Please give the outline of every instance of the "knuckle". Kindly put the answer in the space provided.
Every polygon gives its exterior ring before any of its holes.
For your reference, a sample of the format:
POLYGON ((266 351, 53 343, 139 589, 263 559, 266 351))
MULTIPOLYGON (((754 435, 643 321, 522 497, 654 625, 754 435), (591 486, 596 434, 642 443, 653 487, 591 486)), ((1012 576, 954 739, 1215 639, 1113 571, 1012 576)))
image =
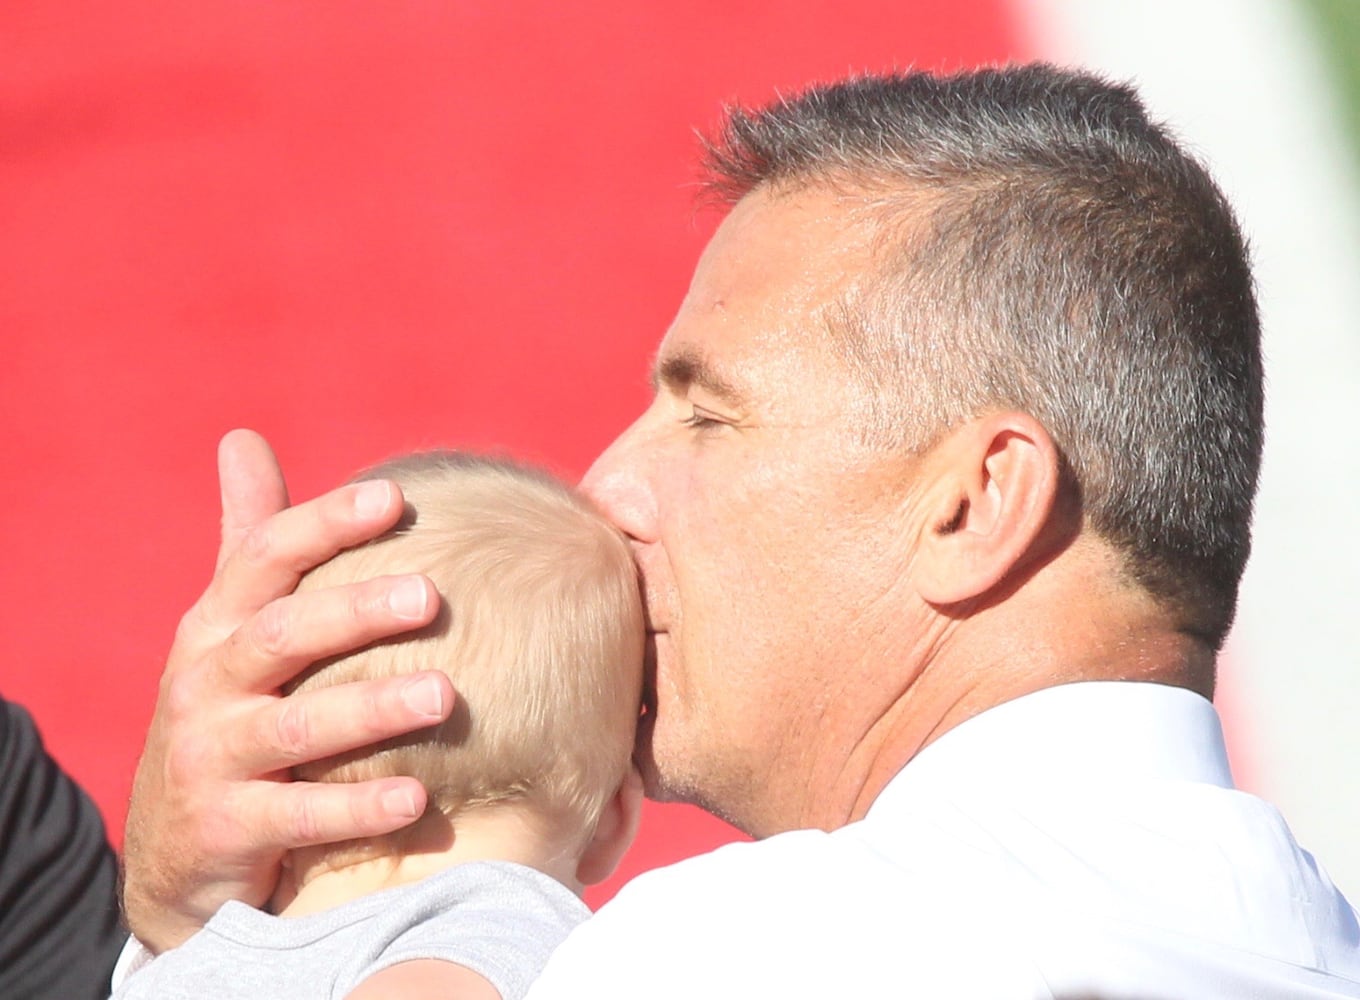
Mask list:
POLYGON ((390 728, 385 728, 383 724, 394 712, 387 710, 381 694, 382 681, 356 680, 332 688, 325 693, 333 697, 337 715, 346 719, 348 736, 355 741, 368 743, 390 736, 390 728))
POLYGON ((190 732, 177 739, 172 740, 165 746, 164 769, 167 784, 171 789, 184 790, 193 789, 214 773, 216 765, 215 742, 190 732))
POLYGON ((322 841, 322 825, 319 810, 314 796, 303 794, 293 797, 288 820, 291 828, 288 832, 289 839, 298 844, 314 844, 322 841))
POLYGON ((194 651, 202 649, 206 643, 214 638, 217 630, 211 611, 208 605, 209 596, 205 595, 182 615, 176 625, 171 647, 170 662, 194 655, 194 651))
POLYGON ((276 542, 272 521, 266 520, 247 530, 242 537, 237 552, 243 560, 252 564, 258 564, 268 562, 274 550, 276 542))
POLYGON ((356 623, 370 622, 385 609, 386 584, 380 581, 370 581, 361 586, 351 588, 348 594, 346 611, 349 618, 356 623))
POLYGON ((204 799, 195 815, 191 817, 192 825, 189 829, 187 839, 193 846, 193 856, 222 859, 235 857, 241 850, 243 841, 243 827, 236 810, 227 799, 219 804, 204 799))
POLYGON ((160 708, 172 725, 192 716, 197 708, 201 708, 202 700, 195 672, 187 670, 165 671, 161 677, 158 702, 160 708))
POLYGON ((366 737, 384 737, 388 735, 395 706, 396 695, 387 696, 388 689, 366 685, 360 690, 354 716, 358 721, 359 727, 366 737))
POLYGON ((306 760, 311 742, 311 722, 305 703, 284 698, 276 718, 274 736, 280 754, 286 759, 292 762, 306 760))
POLYGON ((175 629, 173 643, 175 648, 192 642, 203 625, 203 615, 200 605, 196 603, 178 621, 175 629))
POLYGON ((290 623, 286 602, 276 601, 267 605, 256 615, 249 634, 252 647, 261 655, 268 658, 277 658, 285 655, 288 651, 288 643, 290 631, 290 623))

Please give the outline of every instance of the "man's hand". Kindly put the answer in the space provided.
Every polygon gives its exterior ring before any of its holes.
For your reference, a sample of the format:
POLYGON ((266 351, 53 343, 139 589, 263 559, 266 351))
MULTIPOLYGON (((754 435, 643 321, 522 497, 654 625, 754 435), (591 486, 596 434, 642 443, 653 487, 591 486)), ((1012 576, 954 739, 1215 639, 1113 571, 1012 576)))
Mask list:
POLYGON ((229 898, 261 905, 275 887, 280 859, 292 848, 388 833, 413 821, 425 809, 425 790, 412 778, 392 778, 350 785, 288 782, 288 768, 435 724, 448 716, 455 696, 447 677, 437 672, 349 685, 283 698, 277 689, 313 662, 428 623, 438 611, 439 597, 425 577, 394 577, 294 596, 299 576, 339 551, 375 537, 397 522, 404 504, 397 485, 379 480, 346 486, 305 504, 290 508, 280 469, 266 441, 251 431, 233 431, 218 449, 223 511, 222 538, 214 579, 179 624, 134 785, 125 838, 124 908, 130 928, 153 952, 173 947, 194 932, 229 898))

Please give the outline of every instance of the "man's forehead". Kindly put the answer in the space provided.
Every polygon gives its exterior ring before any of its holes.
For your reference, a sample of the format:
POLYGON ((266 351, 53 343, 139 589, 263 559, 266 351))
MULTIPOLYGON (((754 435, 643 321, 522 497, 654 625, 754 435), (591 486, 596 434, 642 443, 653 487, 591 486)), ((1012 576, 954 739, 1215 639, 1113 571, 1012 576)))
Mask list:
POLYGON ((653 388, 681 394, 692 386, 731 403, 750 403, 769 394, 771 384, 785 380, 782 370, 826 351, 829 310, 841 308, 847 282, 854 282, 866 261, 867 230, 848 218, 859 202, 836 192, 808 188, 798 193, 773 196, 761 189, 745 197, 724 220, 699 261, 692 284, 654 359, 651 376, 653 388))

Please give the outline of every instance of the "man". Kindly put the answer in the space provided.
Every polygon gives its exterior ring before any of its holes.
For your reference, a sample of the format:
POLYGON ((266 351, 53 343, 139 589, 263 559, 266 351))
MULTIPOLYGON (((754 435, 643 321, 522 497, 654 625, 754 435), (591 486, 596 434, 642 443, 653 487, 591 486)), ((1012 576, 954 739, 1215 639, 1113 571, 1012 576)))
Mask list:
MULTIPOLYGON (((1360 996, 1358 917, 1266 804, 1233 790, 1209 696, 1246 556, 1261 442, 1259 328, 1243 242, 1222 195, 1121 87, 1043 67, 845 81, 757 113, 735 113, 711 153, 717 190, 734 200, 656 357, 654 403, 595 464, 583 485, 633 541, 648 608, 652 655, 637 752, 653 794, 696 802, 761 838, 639 878, 560 948, 533 995, 815 995, 1240 997, 1360 996)), ((287 846, 392 829, 423 806, 419 790, 399 783, 335 793, 265 780, 283 766, 354 744, 326 727, 324 702, 278 701, 272 689, 313 659, 428 621, 435 599, 421 579, 288 598, 297 571, 391 523, 399 504, 391 492, 364 504, 344 491, 287 511, 274 465, 258 439, 236 436, 224 445, 224 557, 213 585, 182 626, 138 780, 128 838, 128 917, 149 945, 171 946, 228 896, 261 899, 287 846)), ((429 722, 395 704, 429 679, 332 695, 373 704, 371 736, 429 722)), ((451 691, 434 686, 430 717, 447 711, 451 691)))

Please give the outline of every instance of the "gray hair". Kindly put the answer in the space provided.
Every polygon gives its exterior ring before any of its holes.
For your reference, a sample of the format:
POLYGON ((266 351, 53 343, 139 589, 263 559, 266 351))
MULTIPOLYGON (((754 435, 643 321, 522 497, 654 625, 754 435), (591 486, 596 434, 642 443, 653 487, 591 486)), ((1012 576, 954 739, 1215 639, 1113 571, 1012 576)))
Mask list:
POLYGON ((1062 452, 1065 484, 1091 527, 1123 553, 1129 575, 1178 614, 1181 628, 1218 648, 1228 630, 1250 545, 1250 521, 1262 446, 1263 381, 1257 311, 1246 245, 1228 204, 1205 170, 1147 115, 1133 89, 1088 75, 1036 64, 939 76, 921 73, 859 78, 819 87, 759 111, 733 110, 707 150, 711 190, 734 202, 757 187, 778 192, 817 184, 849 192, 877 224, 873 270, 845 297, 837 338, 880 402, 870 434, 917 448, 971 416, 1003 407, 1024 410, 1042 422, 1062 452))

